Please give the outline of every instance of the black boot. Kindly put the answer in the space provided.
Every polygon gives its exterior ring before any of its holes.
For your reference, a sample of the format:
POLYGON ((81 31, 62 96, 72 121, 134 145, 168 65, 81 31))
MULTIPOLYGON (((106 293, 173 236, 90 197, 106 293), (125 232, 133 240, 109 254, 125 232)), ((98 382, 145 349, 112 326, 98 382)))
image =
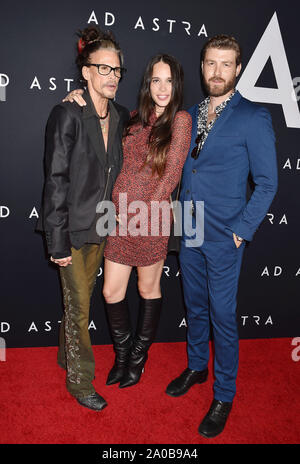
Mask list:
POLYGON ((143 369, 148 357, 148 351, 154 340, 159 321, 162 303, 162 298, 150 299, 143 299, 142 297, 139 311, 137 329, 134 339, 130 355, 128 366, 118 388, 125 388, 134 385, 139 382, 143 369))
POLYGON ((109 373, 106 383, 106 385, 111 385, 119 382, 122 378, 125 372, 128 362, 130 351, 132 344, 132 339, 130 319, 129 310, 126 298, 118 303, 106 304, 107 309, 107 313, 114 350, 116 355, 114 364, 109 373))

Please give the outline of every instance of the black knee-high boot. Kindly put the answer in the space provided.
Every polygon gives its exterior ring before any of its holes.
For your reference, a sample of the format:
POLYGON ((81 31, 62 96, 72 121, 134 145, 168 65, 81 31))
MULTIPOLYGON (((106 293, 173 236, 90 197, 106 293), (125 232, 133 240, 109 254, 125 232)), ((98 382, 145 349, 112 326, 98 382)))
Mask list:
POLYGON ((128 304, 126 298, 119 302, 110 304, 106 303, 108 320, 115 353, 115 361, 113 366, 109 373, 106 383, 108 386, 119 382, 124 375, 128 362, 132 341, 132 337, 130 319, 128 304))
POLYGON ((139 382, 143 369, 148 357, 148 351, 154 340, 159 321, 162 304, 162 298, 150 299, 142 299, 140 304, 136 334, 134 338, 127 368, 118 388, 125 388, 134 385, 139 382))

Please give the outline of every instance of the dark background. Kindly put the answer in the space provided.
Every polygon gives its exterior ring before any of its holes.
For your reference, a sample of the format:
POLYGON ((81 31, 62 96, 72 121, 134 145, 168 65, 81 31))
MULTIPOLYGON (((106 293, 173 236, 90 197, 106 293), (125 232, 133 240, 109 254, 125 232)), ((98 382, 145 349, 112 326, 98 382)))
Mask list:
MULTIPOLYGON (((171 53, 180 60, 185 70, 185 109, 203 98, 200 80, 200 52, 207 37, 198 31, 206 31, 209 38, 219 32, 234 35, 243 47, 243 68, 247 65, 268 25, 276 12, 292 79, 300 75, 298 31, 299 1, 285 1, 254 0, 250 2, 226 1, 153 1, 149 2, 112 0, 106 3, 97 1, 54 0, 50 3, 34 1, 14 1, 2 3, 0 19, 0 73, 9 76, 9 85, 0 89, 0 139, 1 143, 0 170, 1 285, 0 292, 0 336, 4 338, 8 347, 39 346, 57 345, 58 328, 62 313, 62 301, 57 269, 47 261, 42 237, 34 231, 41 200, 43 173, 44 130, 51 108, 69 92, 65 79, 76 79, 75 54, 76 30, 86 28, 93 11, 101 29, 112 29, 124 52, 127 74, 119 88, 117 101, 131 110, 135 108, 138 91, 144 68, 149 58, 159 52, 171 53), (112 26, 105 26, 105 12, 113 13, 115 20, 112 26), (190 35, 184 30, 183 20, 191 24, 190 35), (135 27, 140 17, 145 29, 135 27), (171 33, 169 20, 174 20, 171 33), (155 25, 152 18, 159 18, 155 25)), ((299 182, 300 168, 299 129, 287 126, 281 105, 268 103, 277 137, 279 182, 279 190, 269 212, 251 244, 246 248, 240 283, 237 314, 241 338, 290 337, 299 335, 299 284, 300 274, 299 229, 299 182)), ((162 280, 162 287, 165 299, 157 341, 184 341, 186 336, 185 313, 176 256, 168 256, 162 280)), ((94 344, 110 343, 101 291, 103 280, 99 274, 92 302, 90 333, 94 344)), ((271 58, 255 85, 260 87, 277 88, 271 58)), ((135 270, 133 272, 128 291, 133 321, 136 317, 138 302, 135 270)), ((78 88, 76 80, 70 84, 70 89, 78 88)))

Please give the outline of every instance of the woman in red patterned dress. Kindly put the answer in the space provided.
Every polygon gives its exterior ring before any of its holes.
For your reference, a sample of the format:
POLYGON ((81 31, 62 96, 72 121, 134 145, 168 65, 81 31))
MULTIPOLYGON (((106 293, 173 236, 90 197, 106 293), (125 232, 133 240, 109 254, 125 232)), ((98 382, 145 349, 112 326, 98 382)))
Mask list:
POLYGON ((176 59, 168 55, 158 55, 149 62, 144 76, 140 94, 138 110, 133 112, 123 142, 124 161, 123 166, 114 186, 112 199, 115 204, 118 224, 114 235, 108 237, 105 252, 104 283, 103 292, 107 305, 108 317, 116 358, 107 380, 107 384, 120 383, 120 389, 136 384, 139 380, 148 356, 148 350, 154 339, 162 305, 162 298, 160 284, 164 261, 166 257, 170 225, 166 236, 163 226, 161 214, 156 217, 156 224, 159 228, 159 235, 151 235, 151 223, 155 223, 151 208, 151 202, 169 201, 170 195, 178 183, 190 144, 191 134, 191 116, 185 111, 180 111, 183 94, 183 69, 176 59), (136 333, 132 338, 126 294, 129 278, 133 266, 137 266, 138 287, 141 298, 136 333), (147 219, 139 214, 134 214, 130 208, 124 214, 119 208, 119 194, 127 194, 127 205, 135 206, 131 202, 139 200, 146 206, 147 219), (130 226, 133 222, 138 233, 131 233, 130 226))

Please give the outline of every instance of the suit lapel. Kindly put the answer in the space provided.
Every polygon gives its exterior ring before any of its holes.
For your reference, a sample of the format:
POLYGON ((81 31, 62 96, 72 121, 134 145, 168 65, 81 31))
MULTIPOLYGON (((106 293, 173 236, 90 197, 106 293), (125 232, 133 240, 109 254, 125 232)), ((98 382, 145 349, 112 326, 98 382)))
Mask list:
POLYGON ((100 162, 103 167, 105 166, 105 149, 103 139, 100 134, 99 129, 97 126, 99 123, 96 118, 90 118, 86 119, 83 119, 83 123, 95 152, 100 162))
POLYGON ((192 125, 191 138, 191 142, 189 150, 188 159, 190 156, 190 154, 195 146, 195 141, 197 137, 198 118, 199 106, 200 105, 196 104, 188 110, 192 118, 192 125))
POLYGON ((118 112, 111 101, 109 101, 110 116, 109 127, 108 142, 107 149, 107 153, 110 154, 112 149, 113 143, 114 145, 115 136, 117 129, 119 123, 120 117, 118 112))
POLYGON ((87 132, 89 138, 97 156, 103 168, 105 168, 106 162, 106 153, 103 139, 102 135, 99 121, 96 116, 96 112, 93 104, 89 95, 86 91, 83 96, 87 103, 87 105, 82 108, 82 116, 83 124, 87 132))

